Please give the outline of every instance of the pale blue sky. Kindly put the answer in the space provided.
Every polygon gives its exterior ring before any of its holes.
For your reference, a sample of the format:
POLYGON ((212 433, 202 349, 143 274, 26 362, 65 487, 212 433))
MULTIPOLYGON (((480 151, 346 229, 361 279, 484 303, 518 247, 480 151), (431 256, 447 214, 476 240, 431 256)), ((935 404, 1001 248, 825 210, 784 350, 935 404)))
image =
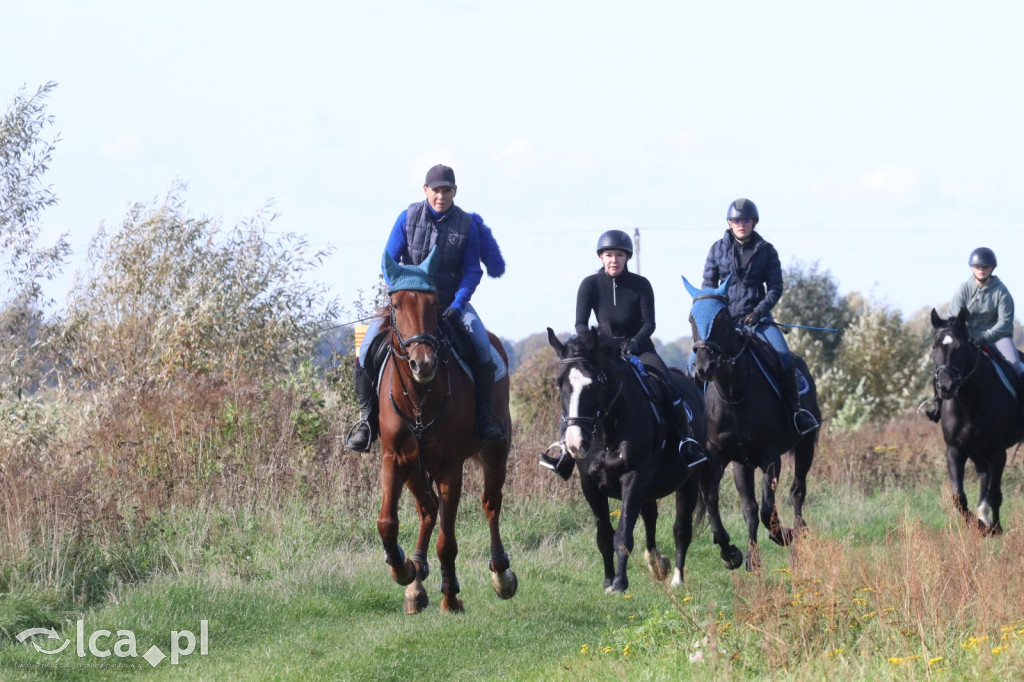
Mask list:
POLYGON ((641 228, 641 272, 655 285, 659 337, 667 341, 688 334, 689 300, 679 276, 699 281, 708 246, 725 231, 724 213, 733 198, 749 196, 761 209, 760 232, 779 249, 784 264, 818 261, 838 279, 842 292, 857 291, 909 313, 944 302, 967 275, 966 256, 979 244, 996 249, 1004 282, 1024 301, 1024 258, 1018 242, 1024 207, 1022 157, 1024 5, 1013 2, 539 2, 222 2, 2 1, 0 15, 0 98, 9 103, 21 85, 60 84, 47 104, 61 137, 48 178, 61 200, 47 215, 48 231, 69 231, 79 264, 97 224, 118 225, 129 203, 161 197, 179 177, 190 185, 185 201, 198 214, 219 215, 230 224, 274 200, 279 230, 303 233, 315 244, 337 247, 320 277, 345 304, 374 284, 387 234, 399 211, 422 197, 422 174, 435 162, 453 165, 460 185, 457 204, 481 214, 493 229, 509 263, 505 278, 483 281, 473 301, 491 330, 516 340, 547 327, 571 329, 577 283, 598 266, 593 246, 603 230, 641 228))

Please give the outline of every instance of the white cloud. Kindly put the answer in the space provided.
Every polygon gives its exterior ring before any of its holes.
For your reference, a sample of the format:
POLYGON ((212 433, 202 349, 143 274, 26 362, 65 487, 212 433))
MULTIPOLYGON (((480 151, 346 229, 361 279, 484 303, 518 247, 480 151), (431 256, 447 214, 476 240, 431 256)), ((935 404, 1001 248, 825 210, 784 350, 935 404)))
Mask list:
POLYGON ((916 169, 898 166, 886 166, 873 169, 861 178, 861 186, 870 191, 887 194, 899 197, 906 197, 917 190, 921 182, 921 175, 916 169))

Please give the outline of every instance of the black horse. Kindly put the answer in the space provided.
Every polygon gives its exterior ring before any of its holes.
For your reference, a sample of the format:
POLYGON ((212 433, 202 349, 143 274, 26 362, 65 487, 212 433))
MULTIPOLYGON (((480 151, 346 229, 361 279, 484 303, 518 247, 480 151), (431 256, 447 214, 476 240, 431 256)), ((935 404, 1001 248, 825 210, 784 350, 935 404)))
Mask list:
MULTIPOLYGON (((645 559, 654 577, 665 580, 671 565, 656 545, 657 500, 675 493, 676 517, 673 528, 676 567, 671 583, 674 587, 683 583, 685 558, 692 536, 694 515, 700 495, 700 478, 709 472, 707 461, 690 467, 678 451, 678 441, 667 440, 667 430, 652 408, 645 389, 627 362, 620 357, 618 346, 593 329, 562 344, 549 327, 547 339, 563 363, 557 379, 565 431, 562 447, 576 460, 583 492, 596 520, 598 548, 603 557, 606 592, 624 592, 628 588, 627 563, 634 547, 633 535, 638 516, 644 520, 646 535, 645 559), (620 518, 614 530, 610 520, 609 498, 621 500, 620 518)), ((693 436, 702 443, 707 435, 703 401, 695 384, 679 372, 670 378, 693 413, 693 436)), ((742 552, 733 546, 731 558, 734 569, 742 562, 742 552)))
MULTIPOLYGON (((806 491, 806 477, 813 461, 818 429, 801 436, 794 427, 791 411, 781 396, 781 389, 767 375, 777 371, 779 359, 771 346, 737 323, 730 315, 725 294, 728 280, 716 289, 697 289, 684 279, 685 286, 694 299, 690 320, 693 330, 695 358, 694 371, 697 380, 705 383, 704 399, 708 421, 707 447, 715 475, 714 484, 704 491, 715 544, 725 549, 730 541, 717 513, 720 481, 728 464, 733 462, 733 474, 748 532, 747 570, 756 570, 761 566, 757 548, 758 508, 755 486, 755 468, 762 471, 761 521, 769 531, 769 537, 779 545, 788 545, 794 540, 794 529, 783 526, 778 515, 775 493, 780 473, 782 453, 792 452, 794 456, 794 477, 790 492, 795 515, 794 528, 800 530, 806 527, 802 514, 806 491)), ((820 422, 815 385, 802 358, 794 356, 795 365, 806 379, 806 392, 802 397, 802 405, 820 422)))
POLYGON ((971 522, 964 490, 965 461, 972 460, 978 473, 980 486, 977 524, 984 533, 1001 534, 1000 509, 1002 500, 1001 481, 1006 462, 1006 449, 1024 438, 1024 426, 1017 394, 1020 390, 1012 368, 1000 358, 996 359, 970 341, 966 325, 967 311, 963 309, 958 316, 944 319, 933 309, 930 314, 933 331, 932 357, 935 365, 934 383, 936 394, 941 401, 940 421, 946 447, 946 459, 956 508, 971 522), (996 363, 1001 366, 1002 379, 996 363))

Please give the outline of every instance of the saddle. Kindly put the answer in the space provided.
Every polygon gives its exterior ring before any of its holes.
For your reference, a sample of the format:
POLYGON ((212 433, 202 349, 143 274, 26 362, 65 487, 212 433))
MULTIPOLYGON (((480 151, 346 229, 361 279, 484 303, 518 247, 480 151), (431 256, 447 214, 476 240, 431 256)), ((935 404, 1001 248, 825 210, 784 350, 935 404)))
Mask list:
MULTIPOLYGON (((763 339, 755 334, 751 334, 751 342, 748 347, 755 362, 772 389, 780 398, 784 397, 780 385, 785 380, 783 376, 787 369, 780 356, 779 352, 763 339)), ((796 372, 798 396, 802 396, 810 390, 809 380, 795 367, 796 372)))
MULTIPOLYGON (((659 370, 652 366, 641 363, 636 356, 630 356, 627 363, 640 384, 648 399, 648 403, 658 425, 667 423, 664 406, 668 404, 674 397, 675 393, 668 385, 672 378, 662 376, 659 370)), ((693 411, 683 398, 683 404, 689 420, 693 420, 693 411)))
MULTIPOLYGON (((1024 390, 1022 390, 1021 379, 1001 354, 992 346, 985 344, 981 346, 982 353, 989 358, 992 362, 997 374, 1005 388, 1009 391, 1010 395, 1020 403, 1024 402, 1024 390)), ((1024 358, 1019 351, 1018 356, 1024 358)))
MULTIPOLYGON (((442 318, 439 322, 439 335, 443 343, 447 343, 455 360, 472 382, 474 375, 472 368, 478 364, 475 345, 468 331, 463 327, 450 325, 442 318)), ((379 386, 379 379, 391 355, 391 345, 385 342, 390 329, 385 326, 373 339, 368 340, 369 346, 366 358, 366 370, 373 381, 374 387, 379 386)), ((492 344, 491 349, 491 359, 495 365, 495 380, 501 379, 507 373, 507 365, 492 344)))

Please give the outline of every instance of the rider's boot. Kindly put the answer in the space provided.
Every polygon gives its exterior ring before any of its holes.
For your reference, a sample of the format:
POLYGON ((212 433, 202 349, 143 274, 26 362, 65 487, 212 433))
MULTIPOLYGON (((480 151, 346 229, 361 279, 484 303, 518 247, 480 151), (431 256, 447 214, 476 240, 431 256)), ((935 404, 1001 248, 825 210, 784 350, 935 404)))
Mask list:
POLYGON ((559 457, 552 457, 546 452, 539 454, 539 465, 546 468, 550 469, 564 480, 568 481, 574 468, 574 463, 571 455, 563 450, 559 457))
POLYGON ((670 431, 674 433, 679 442, 678 450, 689 468, 707 460, 707 456, 701 444, 694 438, 689 414, 681 397, 675 396, 669 407, 668 415, 670 431))
POLYGON ((477 365, 474 374, 476 403, 477 407, 476 416, 476 426, 479 437, 482 442, 489 442, 502 440, 505 436, 503 428, 494 422, 492 417, 493 407, 493 393, 495 366, 491 360, 477 365))
POLYGON ((936 423, 940 421, 941 415, 942 398, 935 394, 928 408, 925 409, 924 414, 929 420, 936 423))
POLYGON ((819 427, 819 422, 800 402, 798 377, 796 368, 792 367, 789 371, 784 372, 784 388, 789 406, 793 414, 793 422, 798 434, 804 435, 819 427))
POLYGON ((360 418, 351 428, 345 445, 345 449, 357 452, 369 452, 370 447, 376 438, 378 429, 377 401, 378 397, 369 374, 362 366, 357 364, 354 370, 355 390, 360 410, 360 418))

